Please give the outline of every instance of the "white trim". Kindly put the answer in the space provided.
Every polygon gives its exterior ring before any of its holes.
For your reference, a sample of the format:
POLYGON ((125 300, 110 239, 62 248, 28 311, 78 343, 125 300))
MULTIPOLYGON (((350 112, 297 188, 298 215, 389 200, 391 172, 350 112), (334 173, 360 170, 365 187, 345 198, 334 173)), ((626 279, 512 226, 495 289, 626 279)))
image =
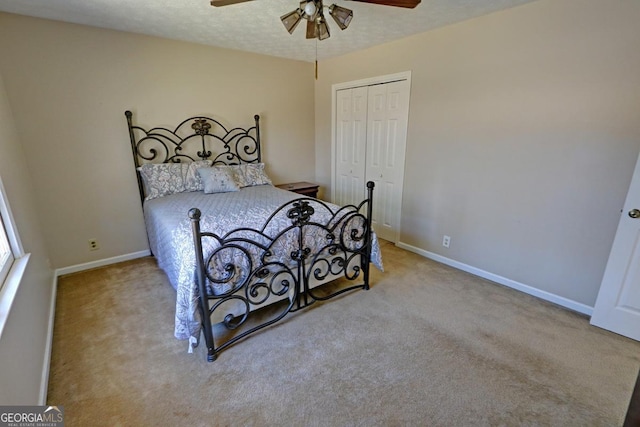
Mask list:
POLYGON ((480 269, 420 248, 400 242, 397 242, 396 246, 458 269, 486 279, 511 288, 553 303, 574 311, 590 316, 593 311, 593 307, 578 302, 510 279, 480 269))
POLYGON ((55 270, 55 276, 58 277, 62 275, 74 273, 104 266, 117 263, 131 260, 148 256, 152 253, 148 250, 141 251, 122 255, 81 264, 60 268, 55 270))
POLYGON ((47 335, 44 356, 42 374, 41 385, 39 399, 39 405, 46 405, 48 387, 53 340, 53 333, 55 318, 55 314, 57 291, 57 278, 54 274, 52 286, 47 335))
POLYGON ((25 272, 30 256, 30 254, 25 254, 22 256, 15 259, 7 276, 0 289, 0 337, 1 337, 15 299, 19 287, 25 272))
POLYGON ((332 97, 331 102, 331 160, 330 164, 331 168, 331 178, 330 176, 331 187, 330 202, 336 202, 335 184, 336 186, 336 164, 335 166, 336 158, 336 101, 337 93, 336 84, 332 85, 331 94, 332 97))
POLYGON ((43 363, 41 383, 39 397, 39 405, 46 405, 49 378, 50 372, 50 366, 53 342, 53 338, 57 292, 57 280, 59 276, 87 270, 143 257, 150 255, 150 251, 146 250, 90 262, 61 268, 55 270, 54 275, 51 294, 47 335, 43 363))
MULTIPOLYGON (((6 278, 15 260, 12 249, 9 247, 7 251, 3 257, 0 253, 0 288, 6 278)), ((2 227, 2 223, 0 223, 0 232, 3 233, 0 237, 5 243, 6 239, 6 234, 4 231, 4 227, 2 227)))
POLYGON ((16 227, 16 223, 12 214, 8 199, 1 178, 0 179, 0 215, 5 219, 4 224, 12 251, 15 259, 22 257, 25 253, 16 227))
POLYGON ((367 86, 386 83, 394 81, 403 80, 411 80, 411 71, 406 71, 393 74, 372 77, 353 81, 338 83, 332 85, 332 92, 336 92, 338 90, 346 89, 356 87, 367 86))
MULTIPOLYGON (((10 278, 17 279, 18 283, 14 285, 18 286, 24 272, 24 270, 17 275, 12 272, 13 265, 21 258, 25 255, 23 248, 5 189, 0 176, 0 232, 3 232, 7 239, 9 246, 10 253, 7 262, 0 266, 0 289, 8 282, 10 278)), ((3 305, 2 309, 9 310, 13 302, 17 288, 14 291, 14 295, 10 296, 8 301, 2 300, 8 296, 3 295, 0 301, 3 305)), ((6 320, 4 317, 0 317, 0 321, 4 322, 0 326, 0 336, 6 320)))

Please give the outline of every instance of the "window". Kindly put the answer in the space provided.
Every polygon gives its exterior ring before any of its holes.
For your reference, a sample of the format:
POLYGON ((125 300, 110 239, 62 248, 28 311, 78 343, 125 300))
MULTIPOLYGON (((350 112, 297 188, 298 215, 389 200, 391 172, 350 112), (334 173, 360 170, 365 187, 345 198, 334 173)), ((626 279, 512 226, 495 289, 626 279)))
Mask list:
POLYGON ((2 284, 7 276, 12 264, 14 260, 14 256, 10 246, 7 232, 1 215, 0 217, 0 285, 2 284))
MULTIPOLYGON (((15 227, 15 223, 13 219, 2 181, 0 178, 0 291, 10 278, 9 273, 16 260, 24 256, 22 246, 15 227)), ((0 307, 2 304, 2 300, 0 300, 0 307)), ((0 295, 3 295, 3 291, 0 295)))
POLYGON ((20 284, 24 275, 30 255, 24 252, 14 222, 1 178, 0 179, 0 337, 2 336, 8 317, 20 284))

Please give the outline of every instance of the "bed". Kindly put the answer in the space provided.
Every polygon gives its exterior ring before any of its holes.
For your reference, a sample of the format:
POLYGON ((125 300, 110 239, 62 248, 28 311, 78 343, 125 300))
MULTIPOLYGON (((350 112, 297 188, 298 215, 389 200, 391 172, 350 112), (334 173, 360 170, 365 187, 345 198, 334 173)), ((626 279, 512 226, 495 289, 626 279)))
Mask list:
POLYGON ((248 128, 227 128, 214 118, 198 116, 186 119, 172 129, 165 127, 146 128, 133 123, 133 112, 125 111, 150 250, 176 291, 174 336, 189 341, 189 353, 198 345, 203 335, 207 348, 207 361, 213 361, 221 351, 252 334, 281 320, 288 314, 357 289, 369 289, 370 263, 382 270, 382 261, 377 238, 371 227, 373 183, 367 183, 367 197, 357 206, 338 206, 276 188, 266 173, 261 154, 259 116, 254 116, 255 124, 248 128))

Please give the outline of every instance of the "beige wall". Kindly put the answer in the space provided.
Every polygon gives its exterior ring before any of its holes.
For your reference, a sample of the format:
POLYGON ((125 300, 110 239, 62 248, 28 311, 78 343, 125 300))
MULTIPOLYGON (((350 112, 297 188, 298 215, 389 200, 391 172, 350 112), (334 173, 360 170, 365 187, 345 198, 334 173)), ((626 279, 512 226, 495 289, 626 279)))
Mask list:
POLYGON ((321 62, 316 89, 316 177, 327 189, 331 182, 331 84, 412 70, 412 85, 400 240, 407 244, 591 307, 594 303, 640 145, 640 24, 640 1, 542 0, 364 51, 321 62), (444 233, 452 237, 450 249, 440 246, 444 233))
POLYGON ((31 255, 21 283, 8 316, 0 341, 0 405, 34 405, 44 403, 39 400, 42 385, 46 388, 46 378, 43 378, 43 372, 48 372, 45 359, 49 318, 51 307, 53 272, 48 265, 46 251, 33 192, 34 186, 27 169, 27 162, 15 128, 13 115, 6 95, 4 82, 0 73, 0 174, 24 250, 31 255))
POLYGON ((315 176, 313 77, 313 64, 132 34, 0 13, 0 67, 35 187, 35 196, 42 219, 47 244, 53 267, 60 268, 146 250, 147 244, 131 156, 124 111, 131 108, 139 124, 172 126, 190 115, 211 115, 230 126, 251 126, 255 114, 261 114, 264 159, 273 180, 277 183, 294 180, 313 180, 315 176), (97 238, 102 249, 95 252, 88 251, 88 239, 97 238))
POLYGON ((52 279, 47 254, 56 268, 142 251, 147 247, 123 112, 132 108, 139 123, 171 125, 188 114, 211 114, 231 125, 251 125, 254 113, 262 114, 265 161, 275 182, 317 179, 330 195, 331 84, 410 70, 413 81, 400 241, 587 305, 593 305, 640 144, 640 98, 639 1, 543 0, 523 6, 336 59, 320 62, 320 77, 314 89, 312 64, 0 13, 0 170, 26 250, 33 256, 0 343, 0 385, 0 404, 36 403, 40 389, 52 279), (96 253, 86 250, 88 238, 98 238, 102 249, 96 253), (441 247, 442 234, 453 237, 450 250, 441 247))

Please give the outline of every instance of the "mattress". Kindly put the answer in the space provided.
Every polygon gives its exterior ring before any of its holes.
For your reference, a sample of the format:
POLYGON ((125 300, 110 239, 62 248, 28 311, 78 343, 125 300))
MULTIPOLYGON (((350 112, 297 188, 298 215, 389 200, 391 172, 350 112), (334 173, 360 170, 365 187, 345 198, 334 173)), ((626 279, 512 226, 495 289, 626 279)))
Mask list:
MULTIPOLYGON (((191 208, 198 208, 202 213, 201 230, 222 236, 231 231, 240 228, 261 229, 277 208, 290 201, 300 198, 300 195, 268 185, 246 187, 236 192, 209 194, 202 192, 193 192, 179 193, 147 201, 144 205, 144 213, 150 248, 160 267, 167 275, 169 281, 176 291, 176 306, 174 335, 179 339, 193 339, 199 336, 201 325, 198 309, 198 293, 195 279, 195 257, 191 224, 188 213, 191 208)), ((291 219, 284 214, 272 218, 264 230, 266 236, 275 236, 283 229, 291 225, 291 219)), ((377 268, 382 269, 382 261, 377 238, 373 232, 371 261, 377 268)), ((331 214, 325 212, 319 204, 312 221, 331 221, 331 214)), ((285 258, 289 255, 284 236, 275 251, 285 258)), ((318 238, 308 234, 305 238, 305 245, 312 246, 318 238)), ((223 287, 210 290, 214 293, 223 293, 229 291, 223 287)), ((326 204, 332 211, 338 211, 338 206, 326 204)))

